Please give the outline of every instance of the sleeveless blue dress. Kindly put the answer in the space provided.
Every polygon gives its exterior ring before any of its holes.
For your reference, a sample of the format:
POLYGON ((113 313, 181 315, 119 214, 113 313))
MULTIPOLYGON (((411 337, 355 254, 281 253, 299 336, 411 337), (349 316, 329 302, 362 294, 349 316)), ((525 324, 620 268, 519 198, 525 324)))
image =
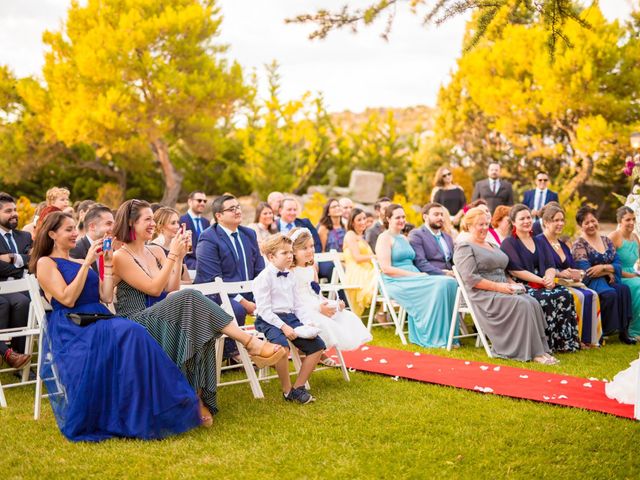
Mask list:
MULTIPOLYGON (((111 313, 99 301, 99 278, 91 268, 83 289, 73 308, 67 308, 52 298, 53 311, 47 314, 47 324, 43 339, 43 361, 41 375, 47 388, 51 405, 60 430, 71 441, 100 441, 114 437, 157 439, 184 432, 200 424, 198 399, 194 391, 177 367, 143 327, 132 321, 121 317, 99 320, 85 327, 77 326, 67 318, 66 313, 111 313)), ((60 258, 53 258, 66 283, 71 283, 80 269, 81 264, 60 258)))
MULTIPOLYGON (((440 275, 429 275, 398 277, 392 277, 382 274, 383 280, 390 297, 403 307, 408 314, 409 342, 426 347, 446 347, 449 331, 457 289, 457 281, 451 277, 440 275)), ((415 252, 406 238, 401 234, 394 238, 391 251, 391 262, 393 267, 413 272, 420 272, 413 263, 415 252)))

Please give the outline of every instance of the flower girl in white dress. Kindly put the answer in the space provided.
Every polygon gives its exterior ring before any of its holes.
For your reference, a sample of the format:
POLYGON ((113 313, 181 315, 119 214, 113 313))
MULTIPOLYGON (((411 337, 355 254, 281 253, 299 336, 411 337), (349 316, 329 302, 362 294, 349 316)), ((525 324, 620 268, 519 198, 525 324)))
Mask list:
POLYGON ((630 367, 618 373, 614 376, 613 380, 605 385, 605 392, 607 397, 617 400, 619 403, 635 405, 638 400, 638 396, 640 391, 640 359, 636 359, 630 363, 630 367))
MULTIPOLYGON (((343 351, 354 350, 363 344, 372 340, 372 336, 359 317, 345 308, 344 302, 340 300, 328 300, 321 295, 314 263, 314 241, 308 229, 304 228, 295 228, 288 234, 293 242, 294 265, 292 270, 296 283, 296 293, 302 306, 295 314, 303 323, 320 329, 320 336, 328 348, 335 346, 343 351)), ((328 358, 321 360, 326 365, 335 366, 335 362, 328 358)))

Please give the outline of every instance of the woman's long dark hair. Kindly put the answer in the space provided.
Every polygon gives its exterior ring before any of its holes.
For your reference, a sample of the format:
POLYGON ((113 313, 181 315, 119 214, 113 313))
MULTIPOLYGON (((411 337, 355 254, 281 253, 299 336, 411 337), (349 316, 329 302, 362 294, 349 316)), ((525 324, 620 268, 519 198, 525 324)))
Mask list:
POLYGON ((113 230, 113 236, 118 240, 124 243, 130 243, 135 237, 132 235, 133 225, 141 215, 141 211, 146 208, 150 208, 150 204, 144 200, 130 199, 123 203, 118 209, 115 216, 115 222, 113 230))
POLYGON ((32 273, 37 275, 37 263, 40 258, 48 256, 52 253, 54 245, 53 239, 49 236, 49 232, 58 230, 67 219, 73 219, 72 215, 59 211, 55 211, 47 215, 37 233, 30 257, 29 266, 29 271, 32 273))
POLYGON ((333 222, 329 214, 330 207, 333 202, 339 203, 336 198, 329 198, 323 208, 322 214, 320 219, 319 224, 325 226, 329 230, 333 230, 334 226, 333 227, 333 222))

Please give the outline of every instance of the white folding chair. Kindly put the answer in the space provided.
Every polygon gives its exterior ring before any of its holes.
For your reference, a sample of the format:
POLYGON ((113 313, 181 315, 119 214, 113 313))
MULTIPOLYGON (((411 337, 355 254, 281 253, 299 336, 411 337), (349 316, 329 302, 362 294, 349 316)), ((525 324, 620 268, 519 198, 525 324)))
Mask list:
MULTIPOLYGON (((33 354, 33 346, 34 338, 40 335, 40 330, 36 322, 33 310, 33 301, 30 301, 27 325, 23 327, 9 328, 0 330, 0 341, 5 342, 18 337, 25 337, 25 353, 30 355, 33 354)), ((21 377, 20 381, 3 385, 0 377, 0 407, 5 408, 7 406, 4 389, 33 384, 36 380, 29 380, 30 368, 36 364, 30 362, 20 369, 10 368, 0 369, 0 373, 15 372, 21 370, 21 377)), ((29 280, 30 274, 21 279, 11 280, 0 282, 0 295, 14 293, 27 293, 31 294, 29 280)))
POLYGON ((44 355, 44 343, 48 324, 46 316, 46 311, 51 310, 49 303, 41 296, 39 284, 35 276, 29 275, 30 291, 35 318, 40 330, 36 379, 35 399, 34 406, 34 420, 40 419, 42 398, 46 398, 57 395, 65 394, 64 387, 59 381, 59 376, 50 352, 48 355, 44 355), (47 394, 43 394, 43 382, 50 380, 54 383, 47 384, 50 386, 55 383, 55 391, 49 390, 47 394), (51 377, 42 378, 43 364, 50 364, 51 373, 51 377))
MULTIPOLYGON (((241 361, 241 365, 246 373, 246 379, 227 381, 221 381, 221 374, 223 370, 236 367, 222 367, 225 335, 221 335, 216 341, 216 359, 217 377, 218 381, 217 385, 218 387, 249 382, 254 398, 264 398, 264 396, 259 381, 248 353, 243 345, 238 340, 236 343, 241 361)), ((235 318, 234 312, 229 299, 229 294, 247 293, 251 291, 252 281, 241 282, 225 283, 218 277, 214 282, 186 285, 181 285, 181 290, 186 289, 191 289, 199 291, 205 295, 220 295, 222 302, 221 306, 227 313, 235 318)), ((252 335, 258 334, 251 328, 239 327, 252 335)))
POLYGON ((394 325, 396 334, 399 336, 403 345, 407 345, 406 334, 405 336, 404 327, 406 316, 406 311, 388 295, 382 276, 380 266, 375 258, 371 260, 373 265, 374 275, 376 279, 376 288, 373 295, 370 309, 367 327, 370 332, 374 326, 394 325), (392 322, 374 324, 373 319, 378 301, 382 303, 383 307, 391 316, 392 322))
POLYGON ((468 296, 465 285, 456 267, 454 265, 453 270, 458 285, 448 339, 447 346, 447 350, 451 350, 454 339, 473 337, 477 337, 476 346, 481 342, 489 358, 493 357, 486 337, 477 319, 478 318, 475 312, 474 307, 468 296), (470 315, 476 329, 476 333, 468 333, 464 320, 465 313, 470 315), (462 333, 459 335, 454 335, 455 331, 455 326, 459 321, 462 333))
MULTIPOLYGON (((359 285, 348 285, 345 280, 346 276, 343 265, 343 253, 333 249, 328 252, 314 254, 314 260, 316 264, 323 262, 332 262, 334 265, 329 283, 320 284, 321 292, 329 292, 329 299, 337 299, 339 291, 356 290, 363 287, 359 285)), ((351 308, 349 301, 348 295, 345 295, 347 307, 351 308)))

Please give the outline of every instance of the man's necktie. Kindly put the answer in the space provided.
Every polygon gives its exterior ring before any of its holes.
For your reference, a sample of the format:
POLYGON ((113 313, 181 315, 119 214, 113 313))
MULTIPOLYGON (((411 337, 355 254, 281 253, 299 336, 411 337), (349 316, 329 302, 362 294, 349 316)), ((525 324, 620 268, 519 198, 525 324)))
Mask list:
POLYGON ((195 220, 196 237, 199 236, 202 231, 201 217, 196 217, 195 220))
POLYGON ((7 232, 5 235, 6 240, 9 247, 9 249, 11 252, 12 253, 17 253, 16 247, 15 247, 11 233, 12 232, 7 232))
POLYGON ((535 204, 534 209, 535 210, 539 211, 541 207, 542 201, 543 192, 538 190, 536 190, 536 200, 535 204))
POLYGON ((238 232, 235 232, 230 235, 233 237, 234 241, 240 270, 240 274, 243 281, 247 280, 246 264, 243 252, 238 234, 238 232))

